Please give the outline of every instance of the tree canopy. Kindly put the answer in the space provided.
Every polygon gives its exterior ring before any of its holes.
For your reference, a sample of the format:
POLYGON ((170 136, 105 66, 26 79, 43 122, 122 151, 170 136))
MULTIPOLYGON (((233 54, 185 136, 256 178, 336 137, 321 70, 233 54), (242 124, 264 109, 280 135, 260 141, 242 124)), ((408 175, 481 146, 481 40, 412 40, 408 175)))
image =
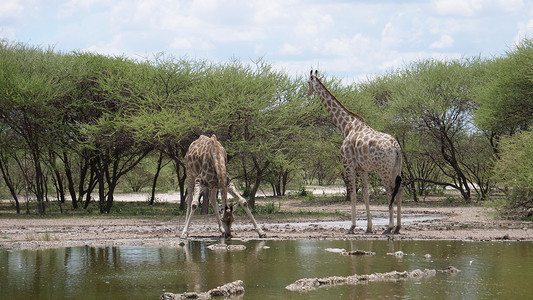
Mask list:
MULTIPOLYGON (((152 169, 158 174, 163 166, 173 162, 176 187, 183 200, 185 177, 183 158, 190 144, 201 134, 215 134, 227 150, 229 174, 247 196, 252 207, 258 190, 267 186, 277 195, 284 195, 288 185, 297 186, 310 183, 331 184, 344 179, 339 151, 342 138, 318 98, 306 96, 306 77, 293 77, 261 59, 247 63, 234 59, 224 64, 160 55, 141 61, 123 57, 112 57, 86 52, 63 53, 6 41, 0 41, 0 168, 6 189, 1 189, 13 198, 20 213, 19 198, 21 194, 32 195, 41 214, 46 213, 46 203, 49 198, 72 202, 72 208, 87 207, 94 202, 102 213, 112 212, 114 193, 121 182, 132 181, 132 172, 148 177, 152 169)), ((333 94, 349 109, 363 116, 374 129, 394 134, 403 148, 405 186, 416 202, 438 186, 459 190, 462 200, 487 199, 491 191, 500 188, 509 190, 510 180, 494 177, 494 171, 503 173, 502 164, 511 165, 505 159, 524 148, 512 147, 530 133, 533 116, 533 41, 525 39, 502 56, 490 59, 470 58, 448 60, 426 59, 411 62, 402 68, 347 86, 337 79, 326 76, 323 81, 333 94)), ((523 183, 530 174, 526 167, 524 176, 517 179, 523 183)))

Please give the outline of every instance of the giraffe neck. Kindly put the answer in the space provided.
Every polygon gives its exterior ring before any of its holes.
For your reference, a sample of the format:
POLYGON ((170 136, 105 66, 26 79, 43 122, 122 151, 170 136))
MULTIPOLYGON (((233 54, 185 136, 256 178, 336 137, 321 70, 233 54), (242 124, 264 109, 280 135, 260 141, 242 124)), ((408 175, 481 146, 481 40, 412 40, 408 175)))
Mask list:
POLYGON ((333 122, 336 126, 342 133, 345 138, 351 129, 354 129, 358 125, 363 124, 367 124, 364 118, 357 114, 352 112, 345 107, 325 86, 318 77, 315 77, 314 84, 315 82, 315 90, 319 96, 322 102, 325 106, 333 122))

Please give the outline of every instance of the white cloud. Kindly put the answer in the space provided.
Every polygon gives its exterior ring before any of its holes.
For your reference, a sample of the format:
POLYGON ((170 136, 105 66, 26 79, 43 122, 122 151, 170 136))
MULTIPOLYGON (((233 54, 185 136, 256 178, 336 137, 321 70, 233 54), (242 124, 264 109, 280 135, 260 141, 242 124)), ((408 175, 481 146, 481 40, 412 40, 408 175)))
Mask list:
POLYGON ((506 12, 511 12, 519 10, 524 5, 523 0, 433 0, 432 5, 437 14, 442 15, 466 17, 470 17, 478 15, 485 12, 502 13, 502 10, 506 12))
POLYGON ((31 0, 0 0, 0 38, 8 38, 40 45, 57 45, 57 50, 66 51, 84 49, 110 55, 139 55, 162 52, 177 56, 187 56, 223 62, 232 57, 245 60, 260 57, 284 68, 291 74, 306 74, 311 66, 319 67, 329 74, 346 78, 360 78, 365 74, 374 74, 400 67, 411 60, 428 57, 467 56, 483 52, 489 55, 502 53, 517 40, 533 35, 533 3, 521 0, 462 0, 402 1, 322 1, 282 0, 260 1, 233 0, 229 1, 205 0, 83 0, 52 1, 31 0))
POLYGON ((399 32, 399 28, 395 28, 395 27, 390 20, 385 26, 381 33, 381 46, 384 48, 388 48, 400 45, 401 43, 401 32, 399 32))
POLYGON ((125 54, 123 49, 124 48, 120 46, 124 43, 123 42, 122 36, 115 36, 112 40, 108 42, 102 41, 99 42, 86 48, 80 50, 95 53, 112 56, 121 56, 125 54))
POLYGON ((293 44, 288 43, 284 43, 279 52, 282 55, 297 55, 302 53, 302 47, 291 45, 293 44))
POLYGON ((454 43, 454 39, 450 36, 446 34, 442 35, 441 35, 439 39, 436 41, 430 44, 429 48, 432 49, 441 49, 448 48, 452 47, 454 43))
POLYGON ((518 44, 522 39, 527 38, 533 38, 533 18, 523 22, 519 22, 517 25, 517 33, 513 40, 515 44, 518 44))
POLYGON ((326 41, 321 48, 321 53, 328 56, 342 57, 347 58, 351 57, 371 54, 372 52, 376 50, 377 41, 376 41, 359 33, 351 37, 332 38, 326 41))
POLYGON ((2 19, 11 18, 22 13, 24 11, 24 7, 20 0, 3 0, 1 5, 0 6, 0 18, 2 19))
POLYGON ((61 5, 58 9, 57 15, 60 17, 68 17, 81 12, 87 12, 92 10, 94 6, 99 5, 104 5, 109 4, 109 0, 71 0, 61 5))
POLYGON ((262 24, 274 25, 280 21, 285 21, 289 16, 288 9, 288 5, 282 1, 272 1, 260 1, 256 2, 256 8, 253 17, 254 22, 262 24))
POLYGON ((478 11, 482 8, 482 4, 481 0, 434 0, 433 4, 437 13, 441 15, 465 16, 472 16, 478 11))
POLYGON ((179 38, 174 38, 170 44, 170 48, 172 49, 181 50, 206 50, 214 48, 213 44, 208 41, 203 40, 198 38, 183 38, 177 37, 179 38))

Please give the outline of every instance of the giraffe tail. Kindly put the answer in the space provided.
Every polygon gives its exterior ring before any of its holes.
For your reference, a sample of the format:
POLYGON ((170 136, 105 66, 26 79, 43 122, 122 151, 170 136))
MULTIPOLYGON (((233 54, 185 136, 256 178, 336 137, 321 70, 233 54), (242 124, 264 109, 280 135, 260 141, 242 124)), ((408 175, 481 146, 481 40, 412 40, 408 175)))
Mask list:
POLYGON ((402 161, 400 152, 399 151, 395 154, 397 154, 395 165, 395 169, 398 175, 397 175, 395 179, 395 183, 394 187, 389 206, 390 209, 394 203, 395 198, 401 186, 402 179, 401 176, 401 169, 402 161))
POLYGON ((389 208, 392 207, 393 204, 396 196, 398 192, 401 185, 401 183, 402 179, 400 175, 397 175, 395 180, 395 184, 391 199, 389 206, 389 208))

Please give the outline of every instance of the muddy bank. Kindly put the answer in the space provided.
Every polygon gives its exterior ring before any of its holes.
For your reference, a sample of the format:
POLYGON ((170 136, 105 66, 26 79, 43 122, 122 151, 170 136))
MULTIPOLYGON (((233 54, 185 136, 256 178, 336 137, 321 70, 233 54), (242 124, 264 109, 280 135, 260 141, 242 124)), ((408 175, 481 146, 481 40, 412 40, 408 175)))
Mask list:
MULTIPOLYGON (((437 218, 411 222, 403 227, 400 235, 390 236, 380 235, 384 227, 374 226, 374 234, 366 234, 362 225, 358 223, 356 234, 346 234, 347 228, 340 226, 332 226, 315 217, 286 220, 269 220, 257 215, 257 221, 267 235, 267 239, 387 239, 391 238, 408 240, 417 239, 462 240, 480 241, 499 240, 519 241, 524 240, 533 240, 533 222, 494 220, 494 211, 480 207, 403 207, 403 214, 441 216, 437 218)), ((131 245, 161 246, 176 247, 184 244, 180 237, 185 217, 178 217, 174 220, 159 221, 155 219, 117 218, 102 216, 81 218, 43 219, 3 218, 0 214, 0 247, 10 249, 40 249, 70 246, 108 246, 131 245)), ((194 216, 189 233, 191 238, 219 238, 217 226, 213 216, 194 216)), ((257 234, 246 216, 238 216, 235 221, 233 231, 236 239, 258 239, 257 234)), ((303 203, 284 203, 281 209, 349 211, 349 205, 330 205, 323 207, 307 206, 303 203)), ((374 216, 387 211, 387 206, 372 206, 371 210, 374 216)), ((340 217, 338 219, 325 221, 346 221, 346 218, 340 217)), ((359 207, 359 212, 364 211, 363 207, 359 207)))

